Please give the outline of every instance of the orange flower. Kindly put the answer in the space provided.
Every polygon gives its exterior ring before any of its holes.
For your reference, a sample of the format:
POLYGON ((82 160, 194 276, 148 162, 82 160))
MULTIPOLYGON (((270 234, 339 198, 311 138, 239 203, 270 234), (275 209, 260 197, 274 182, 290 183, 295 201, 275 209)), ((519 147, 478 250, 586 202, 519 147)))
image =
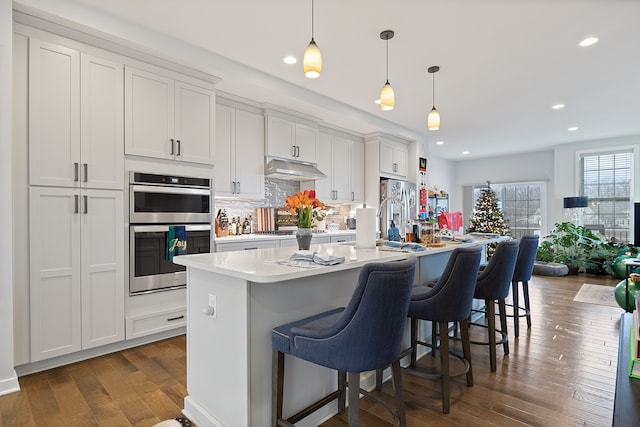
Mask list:
POLYGON ((304 192, 300 191, 295 195, 286 197, 285 207, 288 207, 291 214, 297 216, 297 225, 301 228, 310 228, 312 221, 312 212, 313 208, 324 207, 324 204, 316 198, 316 194, 315 190, 304 190, 304 192))

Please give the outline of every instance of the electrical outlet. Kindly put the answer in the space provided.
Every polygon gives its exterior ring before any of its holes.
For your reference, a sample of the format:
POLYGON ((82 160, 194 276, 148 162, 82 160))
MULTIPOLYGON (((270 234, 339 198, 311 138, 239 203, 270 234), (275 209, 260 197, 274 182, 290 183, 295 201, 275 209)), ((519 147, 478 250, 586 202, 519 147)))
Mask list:
POLYGON ((213 310, 211 317, 216 318, 217 318, 217 299, 216 295, 210 294, 208 296, 208 306, 212 308, 213 310))

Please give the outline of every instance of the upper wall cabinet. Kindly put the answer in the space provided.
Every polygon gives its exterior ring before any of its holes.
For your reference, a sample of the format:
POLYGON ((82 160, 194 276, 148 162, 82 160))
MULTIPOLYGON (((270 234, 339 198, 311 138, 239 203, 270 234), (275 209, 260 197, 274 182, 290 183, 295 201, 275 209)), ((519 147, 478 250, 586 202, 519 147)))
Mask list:
POLYGON ((213 165, 214 154, 215 94, 212 88, 207 88, 204 82, 202 87, 183 82, 172 75, 164 75, 126 66, 125 71, 125 154, 135 155, 213 165))
POLYGON ((407 175, 408 151, 406 145, 393 141, 388 141, 382 140, 380 143, 380 164, 379 162, 380 172, 383 174, 391 175, 406 179, 407 175))
POLYGON ((215 189, 215 196, 260 199, 264 197, 264 115, 225 105, 217 104, 216 109, 216 124, 215 189))
POLYGON ((123 189, 123 65, 62 46, 31 38, 29 42, 29 184, 34 185, 112 189, 123 189))
POLYGON ((317 163, 316 149, 319 131, 316 127, 288 119, 267 114, 266 119, 266 155, 276 157, 310 163, 317 163))
POLYGON ((315 188, 317 195, 321 200, 345 203, 362 203, 364 199, 364 144, 360 141, 356 141, 347 137, 320 130, 319 143, 317 153, 317 163, 318 169, 327 174, 327 178, 314 181, 312 186, 304 182, 303 188, 315 188))

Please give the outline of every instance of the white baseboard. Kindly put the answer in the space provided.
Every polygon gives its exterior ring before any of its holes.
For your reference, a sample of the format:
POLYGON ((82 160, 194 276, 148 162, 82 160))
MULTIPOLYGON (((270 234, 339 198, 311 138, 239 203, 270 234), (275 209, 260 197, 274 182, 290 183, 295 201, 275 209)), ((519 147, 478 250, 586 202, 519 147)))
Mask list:
POLYGON ((18 380, 18 376, 14 370, 13 376, 5 379, 0 380, 0 396, 16 392, 20 390, 20 386, 18 380))

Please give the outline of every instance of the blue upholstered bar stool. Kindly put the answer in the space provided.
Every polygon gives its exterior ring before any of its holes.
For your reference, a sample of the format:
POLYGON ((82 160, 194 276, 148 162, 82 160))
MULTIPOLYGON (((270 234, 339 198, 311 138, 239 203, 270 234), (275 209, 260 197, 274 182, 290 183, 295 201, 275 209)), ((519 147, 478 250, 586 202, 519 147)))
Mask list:
POLYGON ((450 377, 466 374, 467 386, 471 387, 473 383, 468 325, 468 319, 471 312, 473 295, 478 274, 482 248, 478 245, 473 247, 455 249, 451 254, 444 271, 440 278, 433 287, 423 286, 414 287, 411 297, 408 314, 411 321, 411 364, 406 373, 426 377, 437 377, 442 379, 442 399, 443 413, 450 413, 450 377), (448 323, 461 321, 461 336, 463 347, 463 372, 451 374, 449 367, 449 348, 448 323), (432 348, 432 354, 434 354, 436 341, 434 335, 439 329, 440 343, 440 372, 436 374, 426 373, 416 368, 418 344, 432 348), (432 328, 432 341, 431 345, 417 339, 418 320, 430 320, 435 327, 436 323, 439 328, 432 328))
POLYGON ((528 282, 531 279, 539 241, 539 236, 531 235, 526 235, 520 238, 519 250, 512 280, 512 304, 508 304, 513 307, 513 314, 508 316, 513 316, 514 320, 514 333, 515 337, 519 337, 519 317, 526 317, 527 321, 527 327, 531 328, 530 304, 528 282), (519 306, 519 283, 522 283, 522 287, 524 307, 519 306), (523 309, 523 313, 519 312, 523 309))
MULTIPOLYGON (((514 240, 500 242, 486 266, 479 274, 476 281, 475 291, 473 297, 486 301, 484 311, 487 324, 471 323, 476 325, 488 328, 488 342, 471 341, 472 344, 488 345, 490 352, 490 364, 492 373, 496 371, 496 346, 502 343, 505 354, 509 354, 508 338, 506 318, 506 305, 505 300, 509 293, 509 287, 513 275, 518 254, 519 241, 514 240), (498 302, 501 326, 501 330, 496 330, 495 321, 495 302, 498 302), (502 337, 500 341, 496 341, 496 332, 500 332, 502 337)), ((466 329, 461 325, 461 331, 466 329)), ((480 310, 472 310, 475 312, 480 310)))
POLYGON ((363 266, 359 275, 358 284, 347 306, 274 328, 272 332, 272 426, 290 426, 338 398, 338 413, 344 413, 347 385, 349 390, 349 426, 359 426, 359 394, 374 398, 393 413, 401 426, 406 426, 399 359, 403 334, 415 271, 415 258, 411 257, 406 260, 386 263, 371 263, 363 266), (283 415, 284 354, 292 356, 338 371, 338 389, 286 419, 283 415), (396 407, 394 411, 385 403, 360 388, 360 373, 384 368, 391 365, 396 407))

